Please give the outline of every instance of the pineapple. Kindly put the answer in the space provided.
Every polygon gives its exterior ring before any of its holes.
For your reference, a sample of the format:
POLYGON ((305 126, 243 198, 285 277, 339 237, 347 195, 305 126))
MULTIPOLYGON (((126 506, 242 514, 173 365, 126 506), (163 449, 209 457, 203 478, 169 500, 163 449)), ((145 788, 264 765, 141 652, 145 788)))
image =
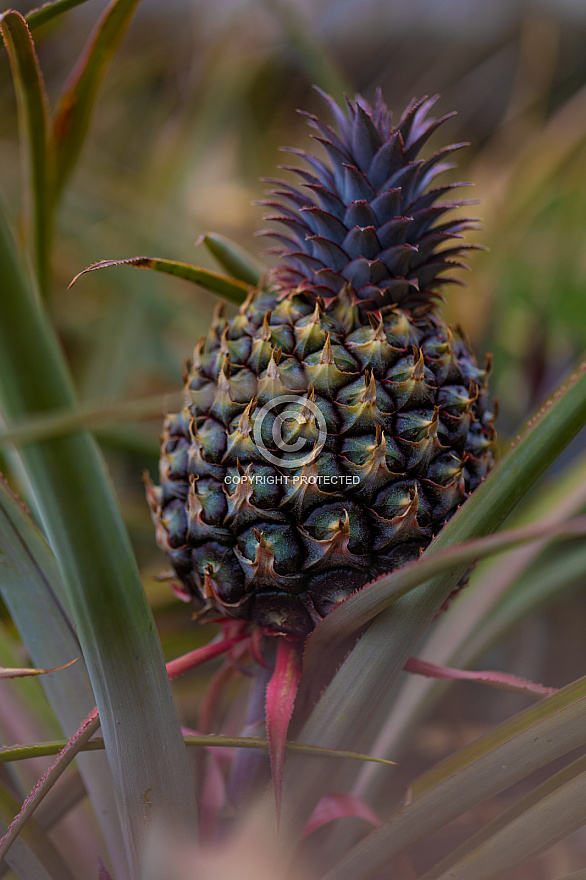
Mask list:
POLYGON ((159 486, 146 482, 159 545, 170 558, 184 598, 193 600, 203 617, 225 617, 252 622, 267 632, 305 637, 335 605, 377 577, 415 560, 491 468, 494 432, 487 394, 488 365, 480 369, 462 334, 446 325, 438 308, 440 286, 454 280, 443 273, 460 264, 462 232, 474 226, 472 220, 445 216, 463 201, 437 202, 458 184, 430 188, 436 177, 451 166, 443 159, 460 145, 448 146, 425 161, 417 157, 422 146, 444 120, 428 116, 435 99, 412 102, 395 127, 379 92, 371 107, 362 98, 347 102, 347 113, 325 94, 336 128, 306 114, 328 156, 327 162, 293 149, 311 170, 287 168, 301 178, 299 187, 277 180, 270 218, 286 230, 268 232, 279 242, 280 267, 269 271, 230 322, 217 317, 206 338, 199 342, 186 372, 184 408, 166 418, 163 428, 159 486))

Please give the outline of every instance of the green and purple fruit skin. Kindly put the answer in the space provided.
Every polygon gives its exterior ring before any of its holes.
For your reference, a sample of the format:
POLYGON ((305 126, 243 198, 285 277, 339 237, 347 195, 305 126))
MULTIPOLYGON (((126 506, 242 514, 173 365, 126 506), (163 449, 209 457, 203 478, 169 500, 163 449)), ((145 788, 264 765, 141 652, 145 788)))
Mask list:
POLYGON ((438 309, 438 289, 451 279, 445 276, 466 246, 459 239, 475 221, 444 216, 462 201, 437 202, 456 185, 430 188, 434 178, 449 167, 442 160, 457 144, 421 161, 417 152, 442 121, 427 117, 433 99, 411 104, 395 128, 379 93, 372 107, 360 99, 347 103, 347 115, 326 96, 338 130, 310 117, 329 156, 328 163, 299 152, 312 171, 294 169, 302 181, 300 188, 278 181, 273 216, 288 232, 271 234, 279 241, 280 267, 268 273, 230 322, 217 318, 206 338, 200 341, 186 375, 184 409, 167 417, 163 428, 159 487, 146 483, 159 544, 170 559, 185 594, 206 614, 250 621, 266 630, 305 637, 339 601, 378 577, 416 558, 491 468, 494 433, 487 389, 488 368, 479 368, 463 336, 446 325, 438 309), (283 451, 296 446, 303 450, 299 456, 283 451))

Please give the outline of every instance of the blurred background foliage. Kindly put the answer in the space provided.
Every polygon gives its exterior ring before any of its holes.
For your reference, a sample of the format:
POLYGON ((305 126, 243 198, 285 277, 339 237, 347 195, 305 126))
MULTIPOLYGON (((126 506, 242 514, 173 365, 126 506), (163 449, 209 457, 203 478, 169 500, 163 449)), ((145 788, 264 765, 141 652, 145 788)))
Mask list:
MULTIPOLYGON (((490 350, 494 357, 493 389, 501 404, 499 430, 503 448, 586 349, 586 4, 574 0, 361 0, 293 0, 142 0, 131 26, 107 72, 84 151, 57 214, 50 307, 72 367, 82 401, 87 407, 175 392, 181 382, 181 365, 211 320, 215 297, 175 279, 122 268, 87 276, 68 292, 70 279, 91 262, 147 254, 217 268, 203 247, 194 253, 194 242, 203 231, 220 231, 260 254, 268 244, 253 234, 262 227, 262 209, 252 203, 266 194, 260 177, 278 175, 279 145, 308 146, 308 130, 295 108, 322 112, 313 82, 339 98, 345 90, 372 98, 377 85, 398 115, 412 96, 440 93, 439 112, 458 111, 441 136, 471 144, 458 155, 457 178, 476 182, 468 194, 481 202, 471 210, 483 218, 483 229, 473 237, 489 249, 471 253, 468 286, 447 291, 449 321, 461 323, 481 358, 490 350)), ((141 421, 105 421, 98 430, 138 555, 169 658, 208 636, 189 625, 189 613, 153 575, 166 566, 156 547, 140 480, 144 468, 156 474, 160 417, 141 421)), ((504 669, 514 656, 514 671, 558 686, 583 673, 578 650, 586 624, 582 569, 568 582, 569 596, 547 614, 534 614, 484 661, 504 669)), ((414 745, 414 761, 427 765, 452 747, 512 711, 506 699, 460 684, 414 745)), ((105 2, 91 0, 33 32, 53 107, 105 2)), ((0 190, 16 229, 26 223, 13 86, 5 53, 0 56, 0 190)), ((544 877, 554 876, 545 862, 558 857, 560 869, 576 870, 578 849, 586 857, 586 841, 573 835, 569 851, 561 845, 542 858, 544 877)), ((180 684, 186 719, 193 722, 193 681, 180 684)), ((548 549, 546 563, 554 567, 567 548, 548 549)), ((566 466, 585 444, 578 440, 564 459, 566 466)), ((30 5, 18 1, 10 7, 26 13, 30 5)))

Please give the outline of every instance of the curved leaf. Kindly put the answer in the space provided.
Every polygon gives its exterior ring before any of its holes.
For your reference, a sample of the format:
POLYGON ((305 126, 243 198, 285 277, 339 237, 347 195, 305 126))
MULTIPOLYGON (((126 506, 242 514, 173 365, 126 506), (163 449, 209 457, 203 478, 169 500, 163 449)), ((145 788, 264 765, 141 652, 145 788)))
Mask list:
POLYGON ((75 276, 69 286, 71 288, 80 277, 89 272, 114 266, 129 265, 140 268, 144 268, 181 278, 196 284, 236 304, 242 304, 248 295, 248 287, 242 282, 234 280, 210 271, 183 263, 155 258, 141 257, 134 257, 125 259, 100 261, 90 266, 75 276))
POLYGON ((586 680, 582 678, 483 737, 418 780, 413 792, 413 800, 353 848, 322 880, 368 880, 399 854, 474 806, 501 792, 551 761, 586 743, 586 680))
POLYGON ((471 564, 480 559, 504 551, 527 541, 552 540, 584 534, 586 530, 586 517, 577 517, 571 521, 554 525, 550 522, 535 524, 458 544, 430 556, 425 555, 420 559, 366 586, 335 607, 318 625, 307 641, 304 658, 304 673, 310 679, 317 676, 317 670, 324 652, 332 641, 350 636, 383 611, 393 602, 416 588, 432 577, 471 564))
MULTIPOLYGON (((391 687, 424 631, 466 571, 466 563, 448 573, 436 575, 416 589, 400 598, 375 619, 338 670, 305 724, 298 738, 302 741, 319 743, 336 749, 342 745, 368 752, 376 736, 379 721, 388 713, 391 687)), ((425 561, 450 545, 493 532, 586 422, 586 362, 529 424, 525 434, 515 442, 506 456, 446 525, 424 554, 425 561)), ((302 778, 297 759, 291 759, 285 767, 283 823, 287 822, 292 832, 300 834, 306 820, 326 787, 336 783, 319 768, 302 778)), ((312 684, 303 675, 300 687, 300 703, 312 684)))
POLYGON ((76 7, 88 2, 88 0, 53 0, 53 2, 48 2, 37 8, 30 10, 25 16, 28 27, 32 29, 46 24, 55 18, 76 7))
POLYGON ((514 692, 537 694, 542 696, 557 692, 556 688, 546 686, 509 674, 496 671, 486 671, 464 670, 443 666, 414 657, 410 657, 404 667, 405 671, 427 677, 448 680, 467 680, 514 692))
MULTIPOLYGON (((125 526, 112 491, 97 444, 87 432, 79 431, 69 436, 29 445, 20 452, 45 529, 59 563, 98 706, 133 875, 136 871, 145 833, 145 814, 192 828, 195 821, 194 793, 186 754, 157 635, 125 526), (149 790, 148 804, 143 796, 149 790)), ((26 281, 15 256, 15 246, 7 228, 0 217, 0 267, 2 288, 10 294, 0 298, 0 403, 9 424, 34 412, 76 407, 77 403, 63 356, 45 314, 26 281)))
MULTIPOLYGON (((269 751, 268 739, 260 737, 241 737, 216 734, 184 734, 184 741, 187 746, 203 748, 252 749, 269 751)), ((0 747, 0 764, 32 758, 57 755, 68 745, 67 741, 61 740, 24 746, 18 745, 0 747)), ((335 750, 289 741, 285 741, 285 749, 313 756, 340 759, 347 759, 387 766, 395 766, 395 762, 345 750, 335 750)), ((88 742, 83 742, 79 748, 80 753, 104 750, 104 739, 95 737, 88 742)))
POLYGON ((458 862, 523 813, 566 782, 572 780, 580 773, 586 770, 586 758, 582 757, 565 767, 524 796, 469 838, 422 876, 419 880, 436 880, 446 870, 458 862))
POLYGON ((0 27, 9 56, 17 98, 21 132, 27 145, 30 185, 30 198, 32 213, 32 255, 40 289, 46 292, 49 280, 52 221, 52 194, 54 167, 54 156, 52 136, 49 131, 49 113, 44 81, 32 39, 26 21, 19 12, 9 11, 0 15, 0 27))
POLYGON ((173 392, 167 395, 156 395, 135 400, 114 401, 103 405, 53 411, 26 418, 7 430, 0 430, 0 448, 23 445, 74 432, 84 428, 97 428, 126 421, 137 421, 161 416, 167 408, 170 411, 183 405, 183 392, 173 392))
MULTIPOLYGON (((29 823, 20 836, 11 852, 6 856, 6 863, 18 877, 28 880, 76 880, 57 848, 46 833, 33 821, 29 823)), ((0 833, 3 833, 10 818, 18 808, 18 804, 2 783, 0 787, 0 833)))
POLYGON ((586 770, 545 797, 508 824, 440 876, 437 880, 498 880, 529 860, 543 852, 585 824, 584 807, 586 800, 586 770))
POLYGON ((202 234, 196 242, 196 247, 203 243, 209 251, 226 271, 234 278, 252 286, 257 286, 261 277, 268 268, 240 245, 221 234, 208 232, 202 234))
POLYGON ((60 100, 54 123, 54 129, 56 145, 56 179, 55 183, 56 197, 60 193, 76 162, 88 129, 98 91, 107 67, 123 36, 138 5, 139 0, 113 0, 104 13, 91 34, 60 100))

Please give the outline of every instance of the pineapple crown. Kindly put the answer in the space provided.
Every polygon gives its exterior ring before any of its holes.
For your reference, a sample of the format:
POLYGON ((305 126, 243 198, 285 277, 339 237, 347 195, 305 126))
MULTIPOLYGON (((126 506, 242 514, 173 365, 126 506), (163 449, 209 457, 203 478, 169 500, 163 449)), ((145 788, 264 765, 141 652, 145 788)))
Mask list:
POLYGON ((288 165, 279 166, 301 177, 301 187, 276 179, 266 181, 279 187, 271 193, 277 198, 260 202, 280 212, 264 217, 285 227, 288 234, 271 230, 262 232, 280 243, 273 251, 282 258, 277 274, 282 285, 312 291, 328 301, 350 286, 363 307, 373 310, 394 302, 405 308, 428 307, 439 297, 438 288, 448 283, 461 283, 458 279, 443 274, 453 268, 469 268, 456 257, 477 245, 455 242, 466 229, 476 228, 476 218, 445 218, 446 213, 473 200, 436 201, 464 183, 453 183, 431 188, 436 177, 455 165, 441 160, 466 144, 450 144, 425 160, 416 157, 431 135, 452 113, 437 119, 427 115, 439 96, 412 101, 395 128, 379 89, 372 106, 359 96, 354 102, 346 98, 347 116, 331 97, 318 90, 330 108, 336 126, 335 130, 312 114, 302 112, 329 156, 329 164, 300 149, 284 149, 304 159, 311 171, 288 165))

